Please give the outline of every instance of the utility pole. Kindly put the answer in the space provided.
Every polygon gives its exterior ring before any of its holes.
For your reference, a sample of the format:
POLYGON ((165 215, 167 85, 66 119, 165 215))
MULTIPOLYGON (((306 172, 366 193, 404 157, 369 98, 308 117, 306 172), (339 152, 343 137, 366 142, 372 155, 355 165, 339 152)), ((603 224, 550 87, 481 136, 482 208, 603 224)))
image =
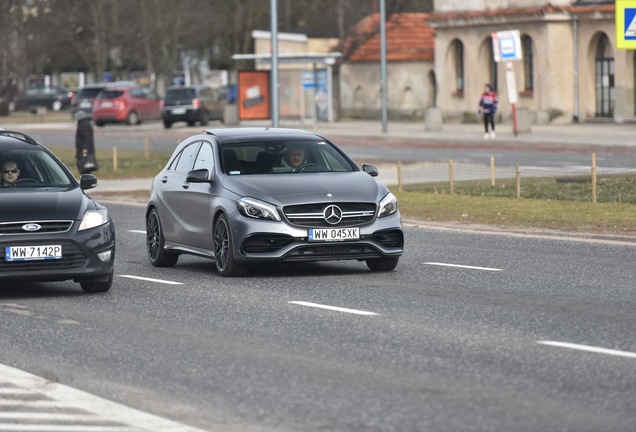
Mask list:
POLYGON ((278 66, 278 35, 277 12, 277 0, 271 0, 270 3, 271 27, 271 61, 271 68, 270 81, 271 79, 272 123, 272 127, 279 127, 279 89, 278 66))
POLYGON ((385 0, 380 0, 380 26, 381 48, 381 100, 382 122, 382 132, 388 132, 387 119, 388 118, 387 111, 387 71, 386 48, 386 27, 385 23, 386 21, 385 0))

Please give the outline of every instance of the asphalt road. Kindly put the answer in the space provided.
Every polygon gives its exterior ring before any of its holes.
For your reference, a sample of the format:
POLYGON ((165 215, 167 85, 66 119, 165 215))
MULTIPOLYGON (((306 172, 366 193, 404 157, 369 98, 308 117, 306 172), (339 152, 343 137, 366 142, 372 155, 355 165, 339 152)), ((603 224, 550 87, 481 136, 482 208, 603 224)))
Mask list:
MULTIPOLYGON (((0 286, 0 362, 122 404, 209 431, 633 431, 636 420, 636 270, 636 248, 633 244, 581 241, 461 232, 406 226, 406 252, 395 272, 372 274, 363 263, 350 262, 255 267, 246 278, 228 279, 217 276, 210 261, 184 256, 173 269, 153 269, 145 256, 143 206, 110 205, 117 228, 116 278, 110 293, 86 296, 73 282, 0 286)), ((0 378, 0 415, 3 394, 0 378)))

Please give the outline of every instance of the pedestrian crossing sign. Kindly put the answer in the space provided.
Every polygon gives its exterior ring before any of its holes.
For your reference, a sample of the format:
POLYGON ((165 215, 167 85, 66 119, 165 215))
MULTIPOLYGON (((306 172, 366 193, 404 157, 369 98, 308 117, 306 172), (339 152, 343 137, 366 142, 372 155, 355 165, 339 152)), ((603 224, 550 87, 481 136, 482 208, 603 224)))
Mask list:
POLYGON ((615 15, 616 34, 617 48, 622 49, 631 49, 636 50, 636 0, 616 0, 615 15))

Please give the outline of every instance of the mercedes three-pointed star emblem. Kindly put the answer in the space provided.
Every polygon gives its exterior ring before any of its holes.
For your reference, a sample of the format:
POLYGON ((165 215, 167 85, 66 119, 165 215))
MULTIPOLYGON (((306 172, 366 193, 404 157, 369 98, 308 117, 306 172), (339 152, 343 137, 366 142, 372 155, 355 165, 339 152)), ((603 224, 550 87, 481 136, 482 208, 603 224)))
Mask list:
POLYGON ((334 205, 329 205, 324 209, 323 214, 325 220, 328 224, 333 225, 337 225, 342 219, 342 210, 338 206, 334 205))

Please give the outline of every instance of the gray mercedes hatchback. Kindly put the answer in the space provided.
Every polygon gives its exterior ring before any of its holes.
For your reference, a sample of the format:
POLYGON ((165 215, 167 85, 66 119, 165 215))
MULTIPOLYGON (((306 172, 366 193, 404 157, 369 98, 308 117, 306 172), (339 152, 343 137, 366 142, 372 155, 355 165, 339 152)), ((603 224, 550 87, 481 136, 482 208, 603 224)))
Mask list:
POLYGON ((372 271, 389 271, 394 269, 403 253, 404 239, 396 197, 373 177, 379 174, 375 166, 364 164, 360 167, 336 145, 323 136, 302 130, 278 128, 228 128, 210 130, 186 139, 178 145, 166 166, 154 179, 146 213, 147 253, 151 264, 159 267, 176 265, 180 254, 192 254, 213 260, 220 276, 239 276, 245 274, 250 264, 273 262, 297 262, 339 260, 363 260, 372 271))

